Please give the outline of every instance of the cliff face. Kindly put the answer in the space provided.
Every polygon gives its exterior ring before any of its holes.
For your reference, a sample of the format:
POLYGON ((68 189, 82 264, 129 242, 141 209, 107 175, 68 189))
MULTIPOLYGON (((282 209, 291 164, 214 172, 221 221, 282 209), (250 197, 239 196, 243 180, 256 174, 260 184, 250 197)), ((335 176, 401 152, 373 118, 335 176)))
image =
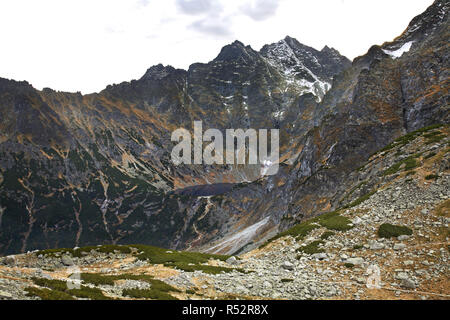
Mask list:
MULTIPOLYGON (((266 179, 263 185, 264 197, 255 203, 247 216, 252 217, 251 223, 257 223, 268 217, 266 228, 261 228, 253 238, 256 243, 263 236, 267 236, 283 230, 309 217, 334 210, 353 200, 344 197, 361 179, 358 169, 370 156, 403 134, 432 124, 449 122, 449 49, 449 37, 448 2, 436 1, 427 11, 415 18, 400 37, 381 46, 374 46, 363 56, 356 58, 350 67, 335 77, 331 88, 317 107, 313 108, 312 125, 290 150, 298 150, 277 176, 266 179)), ((219 239, 218 243, 225 243, 237 231, 233 231, 225 239, 219 239)), ((205 246, 214 248, 216 244, 205 246)))
POLYGON ((237 41, 223 48, 217 58, 207 64, 194 64, 186 71, 160 65, 150 68, 141 79, 108 87, 98 94, 85 95, 34 89, 27 83, 0 79, 0 254, 55 247, 68 247, 106 243, 142 243, 170 247, 230 252, 285 228, 304 218, 336 208, 346 192, 358 179, 355 170, 373 153, 404 133, 435 123, 448 123, 448 45, 449 39, 448 2, 436 1, 426 12, 414 19, 403 34, 392 42, 372 47, 367 54, 356 59, 352 64, 335 50, 327 47, 320 51, 303 45, 289 37, 265 47, 259 52, 237 41), (192 128, 193 120, 203 120, 204 129, 251 128, 280 128, 282 163, 278 176, 262 177, 260 166, 175 166, 170 162, 171 132, 178 127, 192 128), (234 186, 223 194, 216 194, 212 197, 199 197, 188 192, 171 192, 184 187, 216 183, 230 183, 234 186), (232 237, 240 232, 246 235, 236 243, 232 237))
MULTIPOLYGON (((223 130, 230 128, 282 128, 282 148, 287 155, 290 141, 299 137, 310 124, 293 127, 292 122, 303 123, 298 113, 297 108, 314 108, 323 93, 312 90, 313 84, 292 85, 290 77, 274 67, 262 54, 237 41, 224 47, 216 59, 207 64, 194 64, 187 71, 159 65, 149 68, 141 79, 112 86, 97 94, 85 95, 47 90, 37 91, 27 83, 0 79, 0 209, 0 249, 1 253, 19 252, 40 248, 123 242, 148 243, 171 247, 187 247, 198 239, 197 228, 193 223, 209 205, 188 192, 171 192, 184 187, 213 183, 238 183, 258 180, 261 176, 261 166, 174 166, 169 159, 174 145, 170 140, 172 131, 180 127, 192 130, 193 120, 203 120, 204 129, 215 128, 223 130), (304 105, 300 91, 311 94, 304 105)), ((327 55, 327 59, 328 77, 344 69, 350 62, 333 50, 328 53, 314 52, 312 56, 327 55)), ((220 234, 219 226, 230 217, 228 213, 213 223, 202 226, 209 235, 220 234)), ((305 69, 306 58, 296 62, 297 67, 305 69)))
MULTIPOLYGON (((404 135, 369 158, 358 171, 360 181, 343 198, 353 200, 338 210, 304 221, 271 239, 256 249, 236 257, 172 250, 143 245, 109 245, 36 251, 0 258, 0 299, 124 299, 208 299, 278 299, 301 300, 343 299, 350 300, 417 300, 436 299, 449 300, 448 262, 450 255, 448 248, 448 223, 450 219, 450 163, 449 158, 450 126, 434 125, 404 135), (80 285, 79 290, 70 290, 75 283, 80 285)), ((270 218, 266 217, 260 222, 237 233, 213 247, 209 251, 237 250, 259 232, 270 218)), ((229 184, 192 187, 178 192, 200 195, 222 191, 229 184)), ((207 206, 218 203, 212 199, 207 206)))

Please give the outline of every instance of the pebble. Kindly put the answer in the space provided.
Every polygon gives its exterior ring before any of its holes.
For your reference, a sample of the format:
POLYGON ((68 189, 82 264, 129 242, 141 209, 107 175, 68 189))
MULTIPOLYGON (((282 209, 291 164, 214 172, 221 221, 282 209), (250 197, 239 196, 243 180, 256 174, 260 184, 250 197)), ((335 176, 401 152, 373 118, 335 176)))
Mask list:
POLYGON ((282 268, 288 270, 292 271, 293 269, 294 271, 294 266, 291 262, 287 261, 286 261, 282 264, 282 268))
POLYGON ((397 251, 402 250, 406 248, 406 245, 402 243, 398 243, 394 244, 394 245, 393 249, 397 251))

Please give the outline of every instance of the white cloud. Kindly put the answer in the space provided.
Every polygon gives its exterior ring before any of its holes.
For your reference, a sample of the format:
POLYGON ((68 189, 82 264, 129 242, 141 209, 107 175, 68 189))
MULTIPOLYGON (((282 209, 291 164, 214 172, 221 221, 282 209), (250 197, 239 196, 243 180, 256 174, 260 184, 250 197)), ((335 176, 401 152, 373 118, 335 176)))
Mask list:
POLYGON ((262 21, 276 14, 277 9, 279 5, 279 0, 257 0, 245 3, 241 8, 242 12, 244 13, 253 19, 257 21, 262 21))
POLYGON ((150 2, 150 0, 138 0, 137 3, 138 6, 144 6, 144 7, 148 5, 150 2))
POLYGON ((30 81, 36 88, 50 87, 57 90, 91 92, 102 90, 106 85, 138 78, 152 65, 163 63, 186 69, 193 62, 208 62, 217 56, 223 46, 237 39, 257 49, 268 43, 275 42, 289 35, 303 43, 320 49, 326 45, 334 47, 350 58, 364 54, 371 45, 391 40, 400 34, 414 16, 423 12, 433 0, 347 0, 343 1, 329 0, 218 0, 214 1, 196 0, 65 0, 1 0, 0 5, 0 36, 2 43, 0 54, 0 77, 30 81))
POLYGON ((221 37, 225 37, 230 36, 233 34, 230 28, 230 18, 223 18, 216 16, 208 17, 194 22, 188 27, 197 31, 214 36, 221 37))
POLYGON ((220 3, 218 1, 204 0, 175 0, 177 6, 180 10, 182 13, 194 15, 211 12, 212 10, 216 11, 221 9, 220 3))

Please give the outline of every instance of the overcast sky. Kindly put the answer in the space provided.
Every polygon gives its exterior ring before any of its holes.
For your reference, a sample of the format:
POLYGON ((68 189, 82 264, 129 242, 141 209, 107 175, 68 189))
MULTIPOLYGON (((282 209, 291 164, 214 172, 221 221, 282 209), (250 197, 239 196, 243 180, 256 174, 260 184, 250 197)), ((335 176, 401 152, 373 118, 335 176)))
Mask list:
POLYGON ((215 58, 223 46, 237 39, 257 50, 267 43, 273 43, 289 35, 308 45, 320 50, 326 45, 333 47, 351 59, 366 52, 371 45, 391 40, 403 31, 413 17, 423 12, 434 1, 430 0, 0 0, 0 77, 29 81, 36 88, 50 87, 56 90, 90 93, 102 90, 106 85, 140 78, 150 66, 159 63, 185 69, 194 62, 207 62, 215 58))

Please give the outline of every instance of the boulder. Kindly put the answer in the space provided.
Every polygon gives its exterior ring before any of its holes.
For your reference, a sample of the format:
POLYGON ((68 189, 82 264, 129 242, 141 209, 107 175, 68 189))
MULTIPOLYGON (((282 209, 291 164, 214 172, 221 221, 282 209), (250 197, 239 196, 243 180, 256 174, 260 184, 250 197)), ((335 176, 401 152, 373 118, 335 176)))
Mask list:
POLYGON ((73 266, 74 264, 74 263, 71 257, 67 255, 63 255, 61 259, 61 263, 66 266, 73 266))
POLYGON ((226 260, 226 264, 227 263, 231 265, 234 265, 238 263, 238 259, 237 261, 236 257, 232 256, 226 260))

